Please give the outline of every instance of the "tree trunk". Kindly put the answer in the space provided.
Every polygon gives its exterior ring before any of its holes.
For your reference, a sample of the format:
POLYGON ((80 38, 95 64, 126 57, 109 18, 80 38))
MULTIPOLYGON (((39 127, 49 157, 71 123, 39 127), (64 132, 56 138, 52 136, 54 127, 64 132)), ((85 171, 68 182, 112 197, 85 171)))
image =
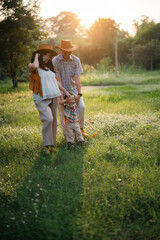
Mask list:
POLYGON ((18 87, 18 81, 17 76, 17 72, 15 72, 11 74, 13 87, 15 88, 18 87))
POLYGON ((118 46, 117 39, 118 37, 116 32, 115 41, 115 62, 116 70, 116 74, 117 78, 119 74, 118 71, 118 46))
POLYGON ((135 60, 134 49, 132 49, 132 62, 133 70, 135 67, 135 60))

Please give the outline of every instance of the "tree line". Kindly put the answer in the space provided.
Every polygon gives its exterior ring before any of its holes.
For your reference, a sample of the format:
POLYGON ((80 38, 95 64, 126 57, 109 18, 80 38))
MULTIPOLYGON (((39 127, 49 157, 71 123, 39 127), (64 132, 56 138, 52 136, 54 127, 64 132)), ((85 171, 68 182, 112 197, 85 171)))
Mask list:
POLYGON ((80 58, 82 63, 94 66, 98 66, 102 62, 107 61, 110 65, 114 65, 115 59, 115 40, 117 36, 118 50, 118 63, 121 65, 131 65, 135 68, 142 68, 148 70, 160 69, 160 24, 151 19, 146 16, 142 16, 141 22, 134 21, 135 31, 135 36, 130 36, 128 32, 119 29, 119 25, 113 19, 107 18, 98 18, 89 29, 85 29, 81 24, 81 20, 75 13, 62 11, 56 16, 45 19, 40 19, 38 15, 38 1, 34 0, 28 0, 24 2, 23 0, 12 0, 8 1, 4 0, 0 0, 0 72, 0 78, 4 77, 6 73, 12 78, 13 86, 16 87, 18 80, 17 75, 20 76, 25 71, 27 64, 30 60, 31 54, 38 44, 42 42, 48 42, 53 46, 60 45, 61 39, 72 39, 73 43, 80 45, 76 53, 80 58))

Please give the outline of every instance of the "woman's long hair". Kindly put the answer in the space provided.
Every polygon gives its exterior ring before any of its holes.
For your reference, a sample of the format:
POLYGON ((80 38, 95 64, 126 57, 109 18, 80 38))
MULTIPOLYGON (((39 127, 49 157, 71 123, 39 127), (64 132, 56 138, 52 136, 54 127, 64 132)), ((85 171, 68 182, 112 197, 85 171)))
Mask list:
MULTIPOLYGON (((54 68, 52 63, 52 59, 50 59, 46 64, 43 60, 43 55, 44 55, 49 52, 45 51, 47 52, 44 51, 43 53, 39 53, 40 55, 38 58, 39 63, 39 67, 44 70, 47 71, 48 71, 49 68, 52 72, 54 72, 55 74, 54 68)), ((35 54, 37 53, 33 53, 31 59, 31 63, 33 63, 35 58, 35 54)))

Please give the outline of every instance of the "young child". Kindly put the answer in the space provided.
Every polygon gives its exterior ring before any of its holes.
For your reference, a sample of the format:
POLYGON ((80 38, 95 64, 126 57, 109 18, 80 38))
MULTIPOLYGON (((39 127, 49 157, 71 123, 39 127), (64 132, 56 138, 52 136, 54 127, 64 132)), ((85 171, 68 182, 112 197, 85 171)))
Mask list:
POLYGON ((74 142, 74 137, 76 137, 77 141, 80 143, 85 143, 84 139, 81 132, 79 122, 79 117, 77 101, 74 94, 71 94, 71 95, 69 98, 65 96, 63 100, 63 98, 64 97, 60 96, 59 103, 63 105, 64 106, 64 110, 63 117, 66 139, 69 147, 72 146, 74 146, 75 140, 74 142))

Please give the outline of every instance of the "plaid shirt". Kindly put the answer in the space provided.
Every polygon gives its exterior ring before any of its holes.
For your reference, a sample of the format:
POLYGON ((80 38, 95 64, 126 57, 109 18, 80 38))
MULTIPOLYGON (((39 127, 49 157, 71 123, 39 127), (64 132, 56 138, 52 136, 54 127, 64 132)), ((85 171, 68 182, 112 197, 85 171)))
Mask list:
POLYGON ((76 103, 72 104, 70 104, 66 102, 65 104, 64 102, 64 113, 65 119, 69 121, 70 122, 78 122, 79 120, 79 118, 78 107, 76 103))
POLYGON ((56 74, 57 78, 61 79, 62 85, 68 92, 76 94, 78 93, 74 78, 74 77, 79 75, 83 72, 81 64, 79 58, 72 54, 70 56, 68 60, 65 60, 61 54, 58 55, 53 58, 53 64, 56 74))

